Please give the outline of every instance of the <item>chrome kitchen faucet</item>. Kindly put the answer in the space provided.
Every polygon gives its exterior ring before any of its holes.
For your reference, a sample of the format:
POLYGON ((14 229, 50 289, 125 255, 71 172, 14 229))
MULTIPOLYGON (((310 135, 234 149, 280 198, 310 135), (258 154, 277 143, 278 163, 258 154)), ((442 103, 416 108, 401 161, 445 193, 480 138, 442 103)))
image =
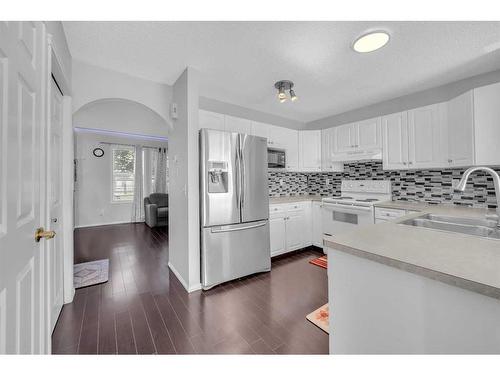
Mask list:
POLYGON ((458 184, 454 189, 454 190, 458 192, 462 192, 465 190, 467 181, 469 177, 473 172, 478 171, 483 171, 489 173, 493 178, 494 185, 497 203, 497 205, 495 218, 500 226, 500 177, 497 172, 492 169, 488 167, 471 167, 465 171, 461 179, 458 184))

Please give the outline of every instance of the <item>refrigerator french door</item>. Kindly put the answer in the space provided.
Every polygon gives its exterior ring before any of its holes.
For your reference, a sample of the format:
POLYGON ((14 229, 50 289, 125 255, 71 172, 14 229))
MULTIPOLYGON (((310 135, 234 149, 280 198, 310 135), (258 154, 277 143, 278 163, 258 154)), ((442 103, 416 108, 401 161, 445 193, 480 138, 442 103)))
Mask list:
POLYGON ((271 266, 268 216, 269 210, 267 172, 267 142, 265 138, 216 130, 202 129, 200 133, 200 189, 201 217, 201 272, 203 289, 207 289, 224 282, 255 273, 269 271, 271 266))

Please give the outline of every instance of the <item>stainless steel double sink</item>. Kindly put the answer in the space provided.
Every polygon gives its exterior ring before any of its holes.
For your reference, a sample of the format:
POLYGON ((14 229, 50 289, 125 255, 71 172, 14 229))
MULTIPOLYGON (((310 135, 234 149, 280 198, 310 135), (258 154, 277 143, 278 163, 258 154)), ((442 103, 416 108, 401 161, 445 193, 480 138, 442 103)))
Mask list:
POLYGON ((457 217, 434 214, 426 214, 424 215, 401 221, 400 224, 449 232, 471 235, 486 238, 500 240, 500 228, 496 220, 492 220, 479 218, 457 217))

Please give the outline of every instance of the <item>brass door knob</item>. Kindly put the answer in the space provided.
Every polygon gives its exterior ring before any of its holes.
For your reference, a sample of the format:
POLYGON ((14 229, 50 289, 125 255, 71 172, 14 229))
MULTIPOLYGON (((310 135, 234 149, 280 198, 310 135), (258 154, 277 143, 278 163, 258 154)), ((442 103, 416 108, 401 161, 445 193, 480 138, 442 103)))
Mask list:
POLYGON ((56 234, 56 232, 54 231, 45 231, 43 227, 40 227, 39 229, 38 227, 35 233, 35 240, 36 242, 40 242, 41 238, 50 239, 54 238, 56 234))

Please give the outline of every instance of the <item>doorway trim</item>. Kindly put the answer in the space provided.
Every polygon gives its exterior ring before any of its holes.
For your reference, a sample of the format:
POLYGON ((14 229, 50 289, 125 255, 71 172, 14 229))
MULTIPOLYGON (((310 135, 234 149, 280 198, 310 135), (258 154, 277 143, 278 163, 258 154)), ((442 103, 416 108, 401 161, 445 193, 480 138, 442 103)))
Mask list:
MULTIPOLYGON (((73 163, 74 159, 73 148, 72 107, 70 86, 68 77, 64 74, 61 63, 53 44, 53 38, 51 34, 47 34, 48 59, 47 96, 47 121, 51 121, 51 112, 52 108, 50 100, 51 80, 54 79, 62 94, 62 127, 61 134, 62 148, 61 163, 62 167, 61 174, 61 183, 60 190, 62 206, 61 213, 61 233, 57 233, 62 237, 63 257, 63 303, 65 304, 73 302, 75 290, 73 286, 73 261, 74 257, 73 248, 73 225, 74 221, 73 216, 73 163)), ((48 353, 51 353, 51 338, 52 334, 51 329, 50 303, 47 300, 45 323, 47 331, 45 347, 47 348, 48 353)), ((47 206, 45 218, 45 224, 48 228, 50 224, 49 210, 47 206)), ((46 275, 45 281, 50 290, 50 275, 46 275)), ((48 182, 48 178, 49 165, 46 171, 46 177, 48 182)), ((48 138, 46 140, 46 147, 50 147, 48 138)), ((44 258, 48 262, 48 256, 44 258)), ((50 265, 46 264, 46 268, 50 265)))

